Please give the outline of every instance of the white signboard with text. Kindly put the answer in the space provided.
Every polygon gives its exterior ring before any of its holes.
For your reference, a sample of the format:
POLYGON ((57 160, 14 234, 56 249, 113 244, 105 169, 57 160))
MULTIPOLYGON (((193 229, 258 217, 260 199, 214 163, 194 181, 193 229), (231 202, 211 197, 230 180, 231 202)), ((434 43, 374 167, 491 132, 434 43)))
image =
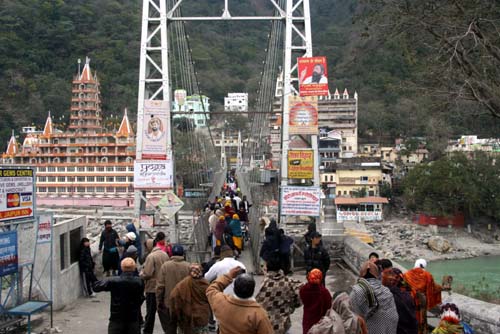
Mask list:
POLYGON ((52 215, 40 215, 39 218, 38 229, 37 240, 37 244, 50 243, 52 239, 52 215))
POLYGON ((134 163, 134 189, 153 190, 169 189, 173 188, 173 163, 171 159, 166 160, 156 160, 140 161, 136 160, 134 163))
POLYGON ((320 205, 321 189, 318 187, 300 187, 286 186, 282 188, 281 205, 281 215, 288 216, 310 216, 319 217, 320 213, 320 205))
POLYGON ((343 211, 337 210, 337 221, 339 222, 350 221, 358 221, 362 220, 367 221, 381 221, 382 219, 382 211, 343 211))

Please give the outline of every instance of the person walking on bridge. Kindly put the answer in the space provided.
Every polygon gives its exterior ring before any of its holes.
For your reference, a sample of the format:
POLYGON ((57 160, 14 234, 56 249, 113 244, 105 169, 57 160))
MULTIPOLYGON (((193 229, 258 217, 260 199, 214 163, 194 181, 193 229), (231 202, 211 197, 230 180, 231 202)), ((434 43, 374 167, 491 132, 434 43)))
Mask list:
POLYGON ((117 245, 119 238, 118 234, 112 227, 112 223, 110 220, 106 220, 104 224, 105 228, 101 235, 99 245, 99 251, 102 251, 102 263, 105 275, 108 276, 110 275, 110 270, 112 275, 116 275, 118 269, 119 263, 119 255, 117 245))
POLYGON ((231 221, 229 225, 231 229, 233 242, 236 250, 238 252, 238 256, 241 255, 242 249, 243 249, 242 230, 241 223, 238 215, 234 214, 231 221))
POLYGON ((241 267, 234 267, 226 274, 218 277, 208 288, 206 293, 211 307, 215 316, 219 323, 219 334, 274 334, 273 327, 267 313, 260 304, 255 301, 252 297, 254 293, 255 285, 255 281, 251 275, 244 273, 241 267), (223 292, 228 286, 233 284, 234 279, 234 296, 228 295, 223 292))
MULTIPOLYGON (((231 269, 235 267, 239 267, 246 270, 245 265, 241 262, 234 259, 233 252, 229 246, 225 245, 221 247, 221 255, 220 253, 221 260, 215 263, 209 270, 204 277, 210 282, 214 281, 219 276, 227 274, 231 269)), ((231 295, 234 295, 233 284, 230 284, 225 288, 224 293, 231 295)))
POLYGON ((184 248, 180 245, 173 245, 172 252, 173 255, 170 260, 165 262, 161 267, 156 286, 156 294, 158 313, 163 330, 167 333, 177 333, 178 320, 168 307, 169 303, 170 294, 174 287, 187 276, 190 274, 190 264, 184 260, 184 248))
POLYGON ((109 278, 99 281, 94 284, 94 291, 97 292, 107 291, 111 292, 110 315, 108 329, 108 334, 140 334, 140 309, 144 299, 144 285, 141 279, 133 274, 136 269, 136 262, 131 258, 125 258, 121 263, 122 274, 120 276, 109 278))
POLYGON ((169 256, 159 248, 154 240, 150 239, 146 242, 146 247, 150 252, 146 258, 143 269, 140 274, 140 277, 145 281, 146 303, 146 314, 143 332, 145 334, 152 334, 153 332, 157 309, 156 288, 157 280, 160 274, 161 268, 164 263, 169 260, 169 256))
POLYGON ((290 316, 301 304, 299 294, 299 289, 302 283, 288 278, 280 267, 280 262, 277 257, 267 263, 267 272, 259 292, 256 297, 256 301, 266 310, 272 323, 275 334, 286 334, 291 326, 290 316))
POLYGON ((325 285, 327 271, 329 270, 330 264, 330 257, 327 250, 321 245, 321 240, 322 236, 319 232, 315 232, 311 234, 311 244, 304 253, 304 257, 306 264, 306 269, 307 273, 316 268, 322 271, 323 277, 323 285, 325 285))
POLYGON ((307 284, 306 284, 300 288, 300 298, 304 306, 303 311, 303 317, 302 322, 303 334, 307 334, 310 328, 322 318, 331 307, 332 303, 332 298, 330 292, 322 285, 323 277, 321 270, 317 269, 312 269, 307 276, 307 284))

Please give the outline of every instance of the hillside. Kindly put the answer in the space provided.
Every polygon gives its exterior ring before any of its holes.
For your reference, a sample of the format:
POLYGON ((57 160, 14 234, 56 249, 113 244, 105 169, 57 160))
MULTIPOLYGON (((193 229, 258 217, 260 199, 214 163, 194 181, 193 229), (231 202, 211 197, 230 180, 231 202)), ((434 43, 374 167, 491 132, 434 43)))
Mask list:
MULTIPOLYGON (((0 103, 0 141, 3 150, 12 129, 31 124, 42 125, 49 109, 57 122, 63 123, 68 116, 72 75, 76 73, 78 58, 90 57, 102 84, 103 106, 105 115, 119 115, 126 106, 135 114, 139 57, 141 2, 129 0, 4 0, 0 6, 0 103)), ((500 133, 499 120, 481 112, 483 107, 473 102, 450 104, 444 104, 421 92, 414 83, 421 81, 421 73, 426 71, 425 56, 413 51, 410 41, 400 36, 384 38, 369 31, 370 21, 378 19, 376 15, 365 11, 365 5, 357 0, 313 0, 311 6, 315 54, 328 56, 332 89, 346 87, 351 91, 357 90, 360 98, 360 135, 367 141, 390 141, 396 136, 426 135, 442 140, 448 136, 474 133, 485 137, 500 133)), ((252 98, 257 90, 258 80, 265 54, 269 25, 262 23, 220 23, 186 23, 202 93, 209 95, 213 106, 220 109, 225 94, 229 91, 248 91, 252 98)), ((268 11, 267 0, 231 1, 235 12, 250 15, 258 11, 268 11)), ((223 1, 196 1, 196 5, 186 9, 188 13, 220 13, 223 1)))

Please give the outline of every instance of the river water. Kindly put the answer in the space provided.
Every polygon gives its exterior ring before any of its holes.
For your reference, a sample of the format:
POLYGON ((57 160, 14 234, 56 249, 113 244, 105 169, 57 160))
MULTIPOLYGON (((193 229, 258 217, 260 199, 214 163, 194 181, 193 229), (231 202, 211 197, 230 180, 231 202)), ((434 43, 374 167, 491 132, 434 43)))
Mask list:
MULTIPOLYGON (((451 260, 435 261, 428 263, 427 270, 433 274, 436 282, 440 284, 444 275, 450 275, 454 277, 453 286, 453 290, 460 293, 476 298, 491 301, 500 302, 500 256, 489 256, 458 260, 451 260)), ((402 262, 397 262, 407 268, 412 268, 415 263, 402 262)))

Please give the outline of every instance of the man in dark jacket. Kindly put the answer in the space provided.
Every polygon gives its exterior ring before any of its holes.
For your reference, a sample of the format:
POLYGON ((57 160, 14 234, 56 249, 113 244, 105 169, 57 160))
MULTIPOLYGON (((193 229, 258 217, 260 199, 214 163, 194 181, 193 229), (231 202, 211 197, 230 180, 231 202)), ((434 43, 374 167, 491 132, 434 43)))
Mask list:
POLYGON ((121 263, 122 274, 118 277, 114 277, 96 282, 94 285, 94 291, 98 292, 107 291, 111 291, 110 315, 108 329, 108 334, 140 334, 140 309, 144 299, 144 285, 142 280, 133 274, 136 268, 136 262, 131 258, 125 258, 121 263))
POLYGON ((306 269, 308 274, 314 267, 322 271, 323 277, 323 285, 325 285, 325 277, 328 270, 330 266, 330 257, 327 250, 321 245, 321 234, 317 232, 311 233, 311 244, 306 250, 304 254, 304 258, 306 263, 306 269))
POLYGON ((104 270, 105 275, 109 276, 111 270, 113 275, 116 275, 116 271, 118 270, 119 260, 119 255, 117 247, 117 242, 119 239, 118 233, 113 229, 111 221, 107 220, 104 222, 105 228, 101 235, 99 245, 99 251, 102 251, 102 263, 104 270))

